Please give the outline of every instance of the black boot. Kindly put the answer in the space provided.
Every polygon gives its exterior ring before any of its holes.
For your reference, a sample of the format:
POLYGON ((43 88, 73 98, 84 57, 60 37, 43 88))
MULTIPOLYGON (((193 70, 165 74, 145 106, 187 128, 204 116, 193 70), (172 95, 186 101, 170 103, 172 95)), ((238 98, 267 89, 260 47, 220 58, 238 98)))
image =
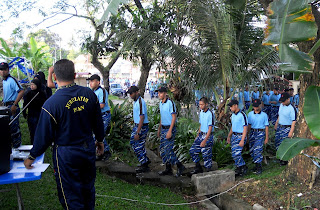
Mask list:
POLYGON ((185 169, 185 167, 182 163, 178 162, 177 165, 177 172, 175 176, 178 177, 180 177, 185 169))
POLYGON ((256 163, 256 167, 253 173, 257 174, 261 174, 262 172, 262 167, 261 163, 256 163))
POLYGON ((197 161, 195 169, 192 171, 191 170, 191 175, 201 173, 203 173, 203 170, 201 164, 198 162, 197 161))
POLYGON ((286 161, 280 160, 280 166, 284 166, 288 164, 288 161, 286 161))
POLYGON ((142 173, 150 171, 150 169, 148 165, 151 163, 149 159, 146 163, 142 164, 135 169, 136 171, 136 173, 142 173))
POLYGON ((172 175, 173 174, 172 171, 171 164, 170 163, 166 163, 166 169, 163 171, 158 172, 159 175, 161 176, 168 175, 172 175))
POLYGON ((238 167, 235 169, 235 176, 240 176, 241 172, 242 166, 238 167))
POLYGON ((245 176, 247 173, 248 167, 246 165, 242 165, 244 166, 241 166, 241 172, 240 176, 245 176))
POLYGON ((212 168, 207 168, 206 167, 205 172, 209 172, 212 171, 212 168))

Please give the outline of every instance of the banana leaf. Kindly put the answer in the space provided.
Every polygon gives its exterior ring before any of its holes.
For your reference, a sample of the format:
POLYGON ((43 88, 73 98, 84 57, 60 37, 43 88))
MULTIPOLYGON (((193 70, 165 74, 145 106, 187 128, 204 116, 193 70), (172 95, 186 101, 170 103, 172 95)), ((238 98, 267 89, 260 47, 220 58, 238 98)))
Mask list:
POLYGON ((270 5, 268 11, 267 27, 265 31, 265 39, 263 42, 264 45, 279 45, 279 57, 282 63, 279 68, 284 71, 297 72, 309 72, 313 69, 314 63, 311 56, 303 52, 299 51, 291 47, 290 43, 306 41, 312 40, 316 38, 318 28, 317 28, 310 4, 313 0, 275 0, 270 5))
POLYGON ((307 148, 311 146, 318 146, 320 145, 320 141, 318 140, 307 139, 299 138, 288 138, 284 140, 283 141, 279 147, 276 154, 277 158, 282 160, 287 161, 291 159, 300 153, 302 150, 307 148))
POLYGON ((318 139, 320 139, 320 91, 320 87, 314 86, 310 86, 307 90, 305 94, 305 100, 303 112, 307 123, 309 128, 314 136, 318 139))

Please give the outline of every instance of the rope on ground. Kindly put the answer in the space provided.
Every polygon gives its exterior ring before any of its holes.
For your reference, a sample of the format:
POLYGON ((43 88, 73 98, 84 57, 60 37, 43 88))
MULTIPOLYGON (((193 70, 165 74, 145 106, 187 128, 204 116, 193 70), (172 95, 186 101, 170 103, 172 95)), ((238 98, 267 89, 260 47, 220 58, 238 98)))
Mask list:
POLYGON ((201 200, 187 203, 169 204, 164 203, 160 203, 148 201, 142 201, 126 198, 119 197, 115 196, 102 195, 96 194, 97 197, 106 197, 111 198, 120 199, 128 201, 137 202, 141 202, 151 204, 161 205, 168 206, 173 206, 186 205, 190 205, 195 204, 209 200, 213 198, 221 195, 226 193, 230 191, 236 187, 241 184, 252 180, 254 178, 251 178, 240 182, 227 190, 218 194, 212 196, 208 198, 201 200))
POLYGON ((316 162, 320 160, 318 157, 310 156, 306 154, 302 153, 302 154, 311 159, 311 160, 314 164, 315 165, 319 168, 320 168, 320 166, 319 162, 316 162))

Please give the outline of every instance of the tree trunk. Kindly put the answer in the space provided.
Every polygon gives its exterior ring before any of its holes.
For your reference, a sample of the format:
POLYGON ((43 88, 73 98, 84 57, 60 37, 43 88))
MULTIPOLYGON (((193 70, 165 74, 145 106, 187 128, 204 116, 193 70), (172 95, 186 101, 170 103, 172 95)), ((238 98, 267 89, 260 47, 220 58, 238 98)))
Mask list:
MULTIPOLYGON (((314 85, 319 86, 320 58, 320 50, 317 50, 314 55, 315 65, 314 69, 312 74, 302 74, 300 77, 300 95, 299 114, 297 122, 297 125, 295 129, 294 136, 302 138, 316 139, 312 134, 307 125, 303 112, 303 108, 305 100, 305 92, 309 86, 314 85)), ((294 158, 290 160, 287 168, 285 172, 286 178, 293 181, 297 181, 302 182, 308 185, 312 188, 319 174, 319 169, 313 163, 309 158, 303 155, 299 155, 294 158)), ((320 157, 320 147, 310 147, 302 152, 311 156, 320 157)), ((308 52, 314 44, 316 42, 303 42, 298 44, 300 50, 304 52, 308 52)))
POLYGON ((141 75, 138 84, 139 91, 141 96, 144 97, 144 94, 147 81, 149 74, 150 68, 151 70, 152 63, 149 59, 143 56, 141 56, 142 65, 141 68, 141 75))

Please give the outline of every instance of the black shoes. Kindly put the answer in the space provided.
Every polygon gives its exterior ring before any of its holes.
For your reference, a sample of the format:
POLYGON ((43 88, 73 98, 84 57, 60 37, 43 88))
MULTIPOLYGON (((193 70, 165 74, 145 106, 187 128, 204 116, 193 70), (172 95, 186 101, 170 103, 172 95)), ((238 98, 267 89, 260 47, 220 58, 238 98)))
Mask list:
POLYGON ((149 159, 146 163, 142 164, 135 169, 136 171, 136 173, 143 173, 151 171, 150 170, 149 166, 148 166, 151 162, 149 159))
POLYGON ((246 165, 242 165, 244 166, 237 167, 235 171, 235 175, 238 176, 242 177, 247 174, 248 167, 246 165))
POLYGON ((201 164, 198 162, 197 161, 195 169, 192 171, 191 170, 191 175, 201 173, 203 173, 203 170, 201 164))
POLYGON ((96 161, 101 161, 99 160, 106 161, 112 156, 112 155, 110 151, 106 151, 106 152, 103 153, 105 154, 98 156, 96 156, 96 161))
POLYGON ((260 163, 256 163, 256 166, 253 172, 255 174, 260 175, 262 172, 262 164, 260 163))
POLYGON ((175 176, 176 177, 180 177, 183 173, 186 168, 185 167, 182 163, 178 162, 177 165, 177 172, 175 176))
POLYGON ((172 170, 171 165, 170 163, 166 163, 166 169, 163 171, 158 172, 159 175, 161 176, 168 175, 172 175, 173 174, 172 170))

